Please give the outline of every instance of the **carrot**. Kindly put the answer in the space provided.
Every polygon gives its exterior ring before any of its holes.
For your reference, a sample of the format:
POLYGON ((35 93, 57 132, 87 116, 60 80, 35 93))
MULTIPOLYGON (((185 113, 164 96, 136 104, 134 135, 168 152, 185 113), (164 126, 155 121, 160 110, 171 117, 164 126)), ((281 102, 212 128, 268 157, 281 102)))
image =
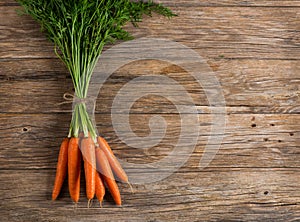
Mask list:
POLYGON ((102 149, 106 156, 112 169, 115 174, 121 181, 129 184, 128 177, 125 172, 121 166, 119 162, 113 153, 109 145, 108 144, 105 139, 99 136, 98 138, 98 142, 101 149, 102 149))
POLYGON ((95 146, 93 141, 91 137, 86 137, 88 138, 83 138, 81 142, 81 149, 84 161, 84 165, 86 184, 86 194, 89 202, 94 198, 95 192, 95 187, 96 169, 95 150, 95 146))
POLYGON ((114 200, 117 205, 121 205, 121 196, 119 190, 119 189, 115 180, 108 160, 106 156, 103 151, 99 148, 96 148, 96 154, 97 166, 99 171, 102 175, 105 182, 114 200))
POLYGON ((68 155, 68 148, 69 140, 70 139, 66 138, 62 141, 60 148, 57 165, 56 174, 54 185, 52 193, 52 200, 56 200, 59 194, 65 178, 67 173, 68 155))
POLYGON ((72 199, 76 204, 79 200, 80 192, 80 178, 81 158, 81 153, 78 145, 79 139, 79 138, 72 137, 69 142, 68 151, 68 178, 69 192, 72 199))
POLYGON ((84 137, 84 136, 83 132, 80 132, 78 136, 79 138, 79 144, 81 144, 81 142, 84 137))
POLYGON ((98 137, 98 143, 100 143, 101 142, 103 146, 105 146, 107 150, 108 151, 112 154, 114 155, 114 154, 111 148, 107 142, 103 137, 99 136, 98 137))
POLYGON ((105 188, 102 180, 98 172, 96 172, 95 181, 96 185, 95 186, 95 193, 98 200, 100 204, 100 207, 102 207, 102 203, 105 193, 105 188))

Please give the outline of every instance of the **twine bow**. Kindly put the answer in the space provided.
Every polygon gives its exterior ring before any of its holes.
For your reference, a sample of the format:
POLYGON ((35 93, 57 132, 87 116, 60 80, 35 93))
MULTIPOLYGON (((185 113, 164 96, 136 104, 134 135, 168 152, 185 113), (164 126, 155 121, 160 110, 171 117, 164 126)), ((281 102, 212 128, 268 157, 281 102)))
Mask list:
POLYGON ((96 100, 95 102, 95 100, 90 98, 91 99, 87 98, 80 98, 76 96, 73 94, 66 92, 68 93, 64 93, 63 98, 66 101, 61 102, 57 104, 59 106, 64 104, 68 104, 76 102, 75 103, 75 104, 82 103, 93 102, 94 107, 95 105, 96 100))

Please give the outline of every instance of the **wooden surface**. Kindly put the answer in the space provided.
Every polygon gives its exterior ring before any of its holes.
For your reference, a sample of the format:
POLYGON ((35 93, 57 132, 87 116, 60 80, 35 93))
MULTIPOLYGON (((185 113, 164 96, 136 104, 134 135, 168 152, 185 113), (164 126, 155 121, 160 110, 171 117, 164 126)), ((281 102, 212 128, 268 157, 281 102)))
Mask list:
POLYGON ((15 11, 20 7, 12 0, 0 0, 0 96, 0 130, 1 134, 0 157, 1 205, 0 212, 1 221, 275 221, 300 221, 300 58, 300 1, 294 0, 279 1, 275 0, 253 1, 228 0, 212 1, 184 0, 160 0, 173 9, 179 16, 169 21, 159 16, 146 19, 137 30, 129 25, 128 29, 137 37, 159 37, 177 41, 195 50, 206 60, 220 82, 226 101, 226 128, 223 142, 217 155, 207 168, 199 169, 198 164, 208 139, 211 123, 208 103, 203 90, 188 73, 175 66, 160 61, 139 61, 121 68, 108 79, 97 101, 96 118, 99 132, 107 138, 118 157, 130 162, 142 163, 156 161, 169 153, 180 132, 180 116, 170 101, 160 97, 147 96, 142 98, 132 107, 130 119, 132 129, 139 136, 147 136, 150 132, 148 125, 149 118, 154 115, 162 115, 168 124, 167 133, 161 143, 151 149, 140 151, 129 147, 119 139, 112 126, 111 113, 112 102, 119 89, 130 80, 142 74, 163 74, 174 79, 186 88, 202 113, 199 115, 201 135, 194 152, 186 164, 169 177, 159 182, 134 186, 134 195, 126 185, 120 184, 124 204, 122 208, 116 207, 108 196, 101 210, 96 204, 87 210, 83 188, 79 205, 74 209, 65 185, 59 201, 51 202, 51 191, 54 178, 59 144, 67 133, 71 114, 71 104, 57 106, 65 92, 72 92, 71 80, 64 66, 55 56, 52 46, 40 31, 39 26, 28 16, 19 17, 15 11))

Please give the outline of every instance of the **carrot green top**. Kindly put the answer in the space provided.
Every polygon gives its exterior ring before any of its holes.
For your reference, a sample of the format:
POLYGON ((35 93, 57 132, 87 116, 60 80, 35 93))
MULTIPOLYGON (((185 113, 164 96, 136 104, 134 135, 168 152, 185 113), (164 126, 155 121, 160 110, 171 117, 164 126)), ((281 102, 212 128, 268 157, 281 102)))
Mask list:
MULTIPOLYGON (((90 79, 96 64, 105 44, 112 43, 116 40, 128 40, 133 37, 122 28, 127 22, 131 22, 135 25, 141 21, 143 14, 149 15, 153 12, 169 17, 175 16, 169 9, 159 4, 148 1, 112 0, 17 0, 23 7, 25 13, 30 15, 41 24, 42 28, 47 34, 49 38, 55 45, 55 51, 58 57, 64 62, 70 73, 74 86, 77 98, 86 98, 90 79)), ((84 131, 85 137, 90 130, 94 140, 96 136, 92 126, 89 126, 88 119, 80 122, 80 119, 84 119, 89 117, 83 117, 85 111, 78 108, 79 114, 73 113, 74 120, 78 114, 82 117, 78 119, 77 127, 72 119, 70 130, 70 134, 77 137, 79 131, 84 131)))

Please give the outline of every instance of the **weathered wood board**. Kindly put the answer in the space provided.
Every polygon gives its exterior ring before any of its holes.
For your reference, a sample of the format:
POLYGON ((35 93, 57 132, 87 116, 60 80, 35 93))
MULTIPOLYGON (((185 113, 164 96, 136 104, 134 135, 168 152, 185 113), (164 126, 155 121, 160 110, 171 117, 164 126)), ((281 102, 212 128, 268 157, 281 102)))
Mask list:
MULTIPOLYGON (((97 98, 96 117, 98 131, 107 138, 116 154, 120 159, 135 163, 148 163, 160 160, 173 150, 181 131, 181 117, 173 103, 162 97, 148 95, 141 98, 130 108, 130 126, 137 136, 144 137, 160 129, 148 126, 151 117, 159 115, 167 122, 166 136, 155 146, 148 149, 134 149, 120 139, 112 122, 112 116, 125 110, 112 110, 113 101, 120 89, 129 81, 145 74, 163 75, 178 81, 192 97, 194 105, 182 100, 183 106, 197 105, 200 136, 193 153, 184 165, 166 179, 155 183, 134 185, 135 194, 124 184, 120 184, 124 205, 120 208, 114 205, 110 196, 106 198, 102 209, 95 203, 88 210, 84 196, 85 189, 81 189, 81 200, 75 210, 65 185, 59 199, 55 202, 50 201, 59 144, 68 131, 72 104, 59 105, 65 92, 73 93, 71 80, 65 67, 55 56, 52 44, 48 42, 38 25, 28 16, 18 16, 16 10, 20 8, 14 0, 1 0, 0 5, 0 132, 0 170, 1 194, 0 215, 1 221, 188 221, 300 221, 300 39, 300 0, 279 1, 275 0, 250 1, 232 0, 208 1, 189 0, 164 0, 158 1, 170 7, 179 15, 171 21, 156 15, 152 18, 146 17, 140 28, 126 27, 137 37, 167 38, 192 48, 204 58, 220 83, 226 103, 226 125, 223 141, 216 156, 207 168, 199 169, 198 165, 210 136, 212 124, 211 109, 204 91, 186 71, 169 63, 155 60, 137 61, 118 69, 106 82, 97 98)), ((130 136, 125 130, 122 134, 130 136)), ((194 138, 192 133, 187 138, 194 138)), ((196 114, 184 113, 191 116, 196 114)))

